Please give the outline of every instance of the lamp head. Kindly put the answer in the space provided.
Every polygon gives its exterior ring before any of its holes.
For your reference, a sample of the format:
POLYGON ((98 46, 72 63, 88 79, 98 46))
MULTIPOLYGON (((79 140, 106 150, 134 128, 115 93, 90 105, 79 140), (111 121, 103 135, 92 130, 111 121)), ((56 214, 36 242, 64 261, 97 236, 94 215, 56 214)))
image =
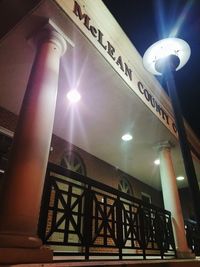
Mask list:
POLYGON ((163 68, 165 62, 170 62, 171 67, 175 68, 172 70, 176 71, 182 68, 187 62, 190 56, 191 52, 190 48, 188 44, 188 43, 181 39, 177 38, 167 38, 159 41, 150 46, 145 53, 143 57, 143 63, 145 67, 147 70, 155 75, 162 75, 164 69, 163 68))
POLYGON ((170 69, 170 71, 174 72, 174 70, 175 72, 180 63, 180 60, 178 56, 172 54, 170 55, 169 55, 165 57, 163 57, 159 59, 155 62, 155 67, 156 71, 160 73, 160 74, 164 74, 166 71, 170 69))

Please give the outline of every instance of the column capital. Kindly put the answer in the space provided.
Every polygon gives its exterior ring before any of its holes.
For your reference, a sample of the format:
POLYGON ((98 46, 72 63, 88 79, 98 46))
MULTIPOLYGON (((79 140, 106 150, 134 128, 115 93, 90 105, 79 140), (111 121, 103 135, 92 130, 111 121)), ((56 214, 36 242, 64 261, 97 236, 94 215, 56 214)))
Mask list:
POLYGON ((41 45, 44 42, 48 42, 52 43, 59 49, 60 55, 61 57, 66 52, 67 48, 67 43, 66 41, 61 34, 56 31, 52 29, 44 28, 38 33, 35 39, 37 41, 35 41, 37 45, 41 45))
POLYGON ((60 51, 60 56, 64 55, 65 51, 66 52, 68 45, 72 47, 76 46, 75 45, 73 41, 67 36, 65 34, 51 19, 48 19, 47 23, 41 28, 39 32, 35 33, 36 34, 32 37, 30 42, 36 46, 37 46, 46 41, 50 42, 56 45, 57 49, 58 47, 60 51))
POLYGON ((156 150, 159 152, 163 150, 170 150, 173 146, 174 148, 174 144, 170 141, 161 141, 163 142, 159 142, 159 143, 155 145, 156 150))

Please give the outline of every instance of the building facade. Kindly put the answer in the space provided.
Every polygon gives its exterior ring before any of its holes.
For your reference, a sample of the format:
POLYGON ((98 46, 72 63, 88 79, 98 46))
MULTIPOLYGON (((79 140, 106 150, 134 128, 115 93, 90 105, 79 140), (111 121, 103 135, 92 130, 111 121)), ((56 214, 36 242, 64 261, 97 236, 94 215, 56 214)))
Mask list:
MULTIPOLYGON (((154 205, 171 211, 177 256, 188 258, 193 256, 187 245, 182 212, 186 219, 192 219, 194 215, 189 204, 190 200, 185 203, 185 196, 188 192, 187 185, 187 178, 182 182, 176 182, 176 176, 185 176, 172 109, 169 99, 155 78, 144 69, 140 55, 101 1, 75 1, 47 0, 25 6, 7 25, 7 33, 2 37, 0 50, 1 68, 0 130, 1 134, 1 212, 0 235, 2 255, 0 261, 4 264, 12 251, 13 257, 10 262, 43 262, 52 260, 52 250, 42 248, 42 243, 37 233, 43 190, 48 162, 58 165, 116 189, 130 196, 141 200, 148 205, 154 205), (77 89, 81 94, 81 101, 73 106, 65 96, 70 89, 77 89), (126 143, 121 140, 121 136, 126 133, 131 133, 134 139, 126 143), (160 166, 155 166, 153 161, 160 158, 160 166), (181 207, 177 186, 183 199, 181 207), (16 201, 13 208, 13 197, 16 201)), ((199 159, 200 143, 186 122, 185 123, 198 179, 200 179, 200 168, 199 159)), ((115 199, 108 204, 114 215, 118 216, 119 202, 115 199)), ((79 184, 78 194, 85 197, 85 202, 89 204, 84 188, 79 184)), ((123 250, 122 242, 116 241, 119 250, 123 250)), ((125 223, 120 228, 115 219, 117 229, 123 231, 125 223)), ((126 207, 130 203, 126 202, 121 210, 127 212, 126 207)), ((118 230, 117 239, 123 239, 118 230)), ((102 197, 104 204, 107 197, 102 197)), ((142 203, 136 201, 141 208, 142 203)), ((162 256, 167 248, 163 248, 162 256)), ((92 182, 88 180, 88 187, 92 182)), ((110 230, 114 236, 115 231, 110 230)), ((89 248, 85 245, 85 251, 89 248)), ((75 197, 72 193, 71 198, 75 197)))

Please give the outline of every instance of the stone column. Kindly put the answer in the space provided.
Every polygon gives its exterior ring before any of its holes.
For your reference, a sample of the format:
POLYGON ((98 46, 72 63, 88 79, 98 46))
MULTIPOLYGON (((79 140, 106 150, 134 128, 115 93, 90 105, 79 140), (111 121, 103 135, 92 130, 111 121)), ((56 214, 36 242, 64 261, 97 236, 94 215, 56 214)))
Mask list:
POLYGON ((163 197, 165 209, 170 211, 172 216, 172 222, 175 241, 177 252, 177 258, 193 258, 194 256, 188 247, 185 233, 183 216, 180 202, 178 190, 176 182, 176 178, 174 169, 171 156, 171 146, 169 142, 164 142, 159 144, 158 148, 160 161, 160 171, 162 190, 163 197))
POLYGON ((66 41, 59 33, 54 30, 45 29, 36 37, 37 50, 20 113, 12 149, 1 202, 0 203, 0 264, 5 263, 44 262, 53 260, 52 250, 43 248, 41 240, 37 237, 37 230, 43 187, 49 152, 52 134, 56 103, 58 83, 60 59, 66 50, 66 41))

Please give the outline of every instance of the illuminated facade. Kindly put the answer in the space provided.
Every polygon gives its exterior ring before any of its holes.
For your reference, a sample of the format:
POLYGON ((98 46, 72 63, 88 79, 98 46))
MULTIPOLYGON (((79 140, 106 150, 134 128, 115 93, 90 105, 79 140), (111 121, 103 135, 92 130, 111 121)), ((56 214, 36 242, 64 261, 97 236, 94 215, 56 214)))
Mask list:
MULTIPOLYGON (((2 38, 0 48, 1 72, 0 126, 2 147, 9 148, 9 136, 15 135, 8 166, 6 162, 7 150, 2 150, 1 176, 2 190, 0 233, 0 262, 42 262, 51 261, 53 256, 52 251, 43 247, 41 239, 37 235, 43 188, 48 161, 80 173, 135 197, 170 211, 172 215, 175 241, 178 257, 189 258, 193 256, 187 245, 182 214, 176 180, 176 176, 185 176, 175 124, 169 99, 155 78, 144 69, 140 55, 101 1, 48 0, 40 2, 29 12, 2 38), (70 89, 77 89, 81 95, 81 100, 73 106, 65 96, 70 89), (121 136, 126 133, 131 133, 134 138, 128 142, 121 141, 121 136), (160 166, 153 163, 156 158, 160 158, 160 166)), ((199 160, 200 142, 186 123, 187 132, 198 178, 200 180, 200 167, 199 160)), ((185 204, 183 212, 186 219, 194 215, 189 212, 190 207, 185 204)), ((186 176, 184 181, 178 183, 184 196, 187 185, 186 176)), ((79 193, 84 189, 80 186, 79 193)))

